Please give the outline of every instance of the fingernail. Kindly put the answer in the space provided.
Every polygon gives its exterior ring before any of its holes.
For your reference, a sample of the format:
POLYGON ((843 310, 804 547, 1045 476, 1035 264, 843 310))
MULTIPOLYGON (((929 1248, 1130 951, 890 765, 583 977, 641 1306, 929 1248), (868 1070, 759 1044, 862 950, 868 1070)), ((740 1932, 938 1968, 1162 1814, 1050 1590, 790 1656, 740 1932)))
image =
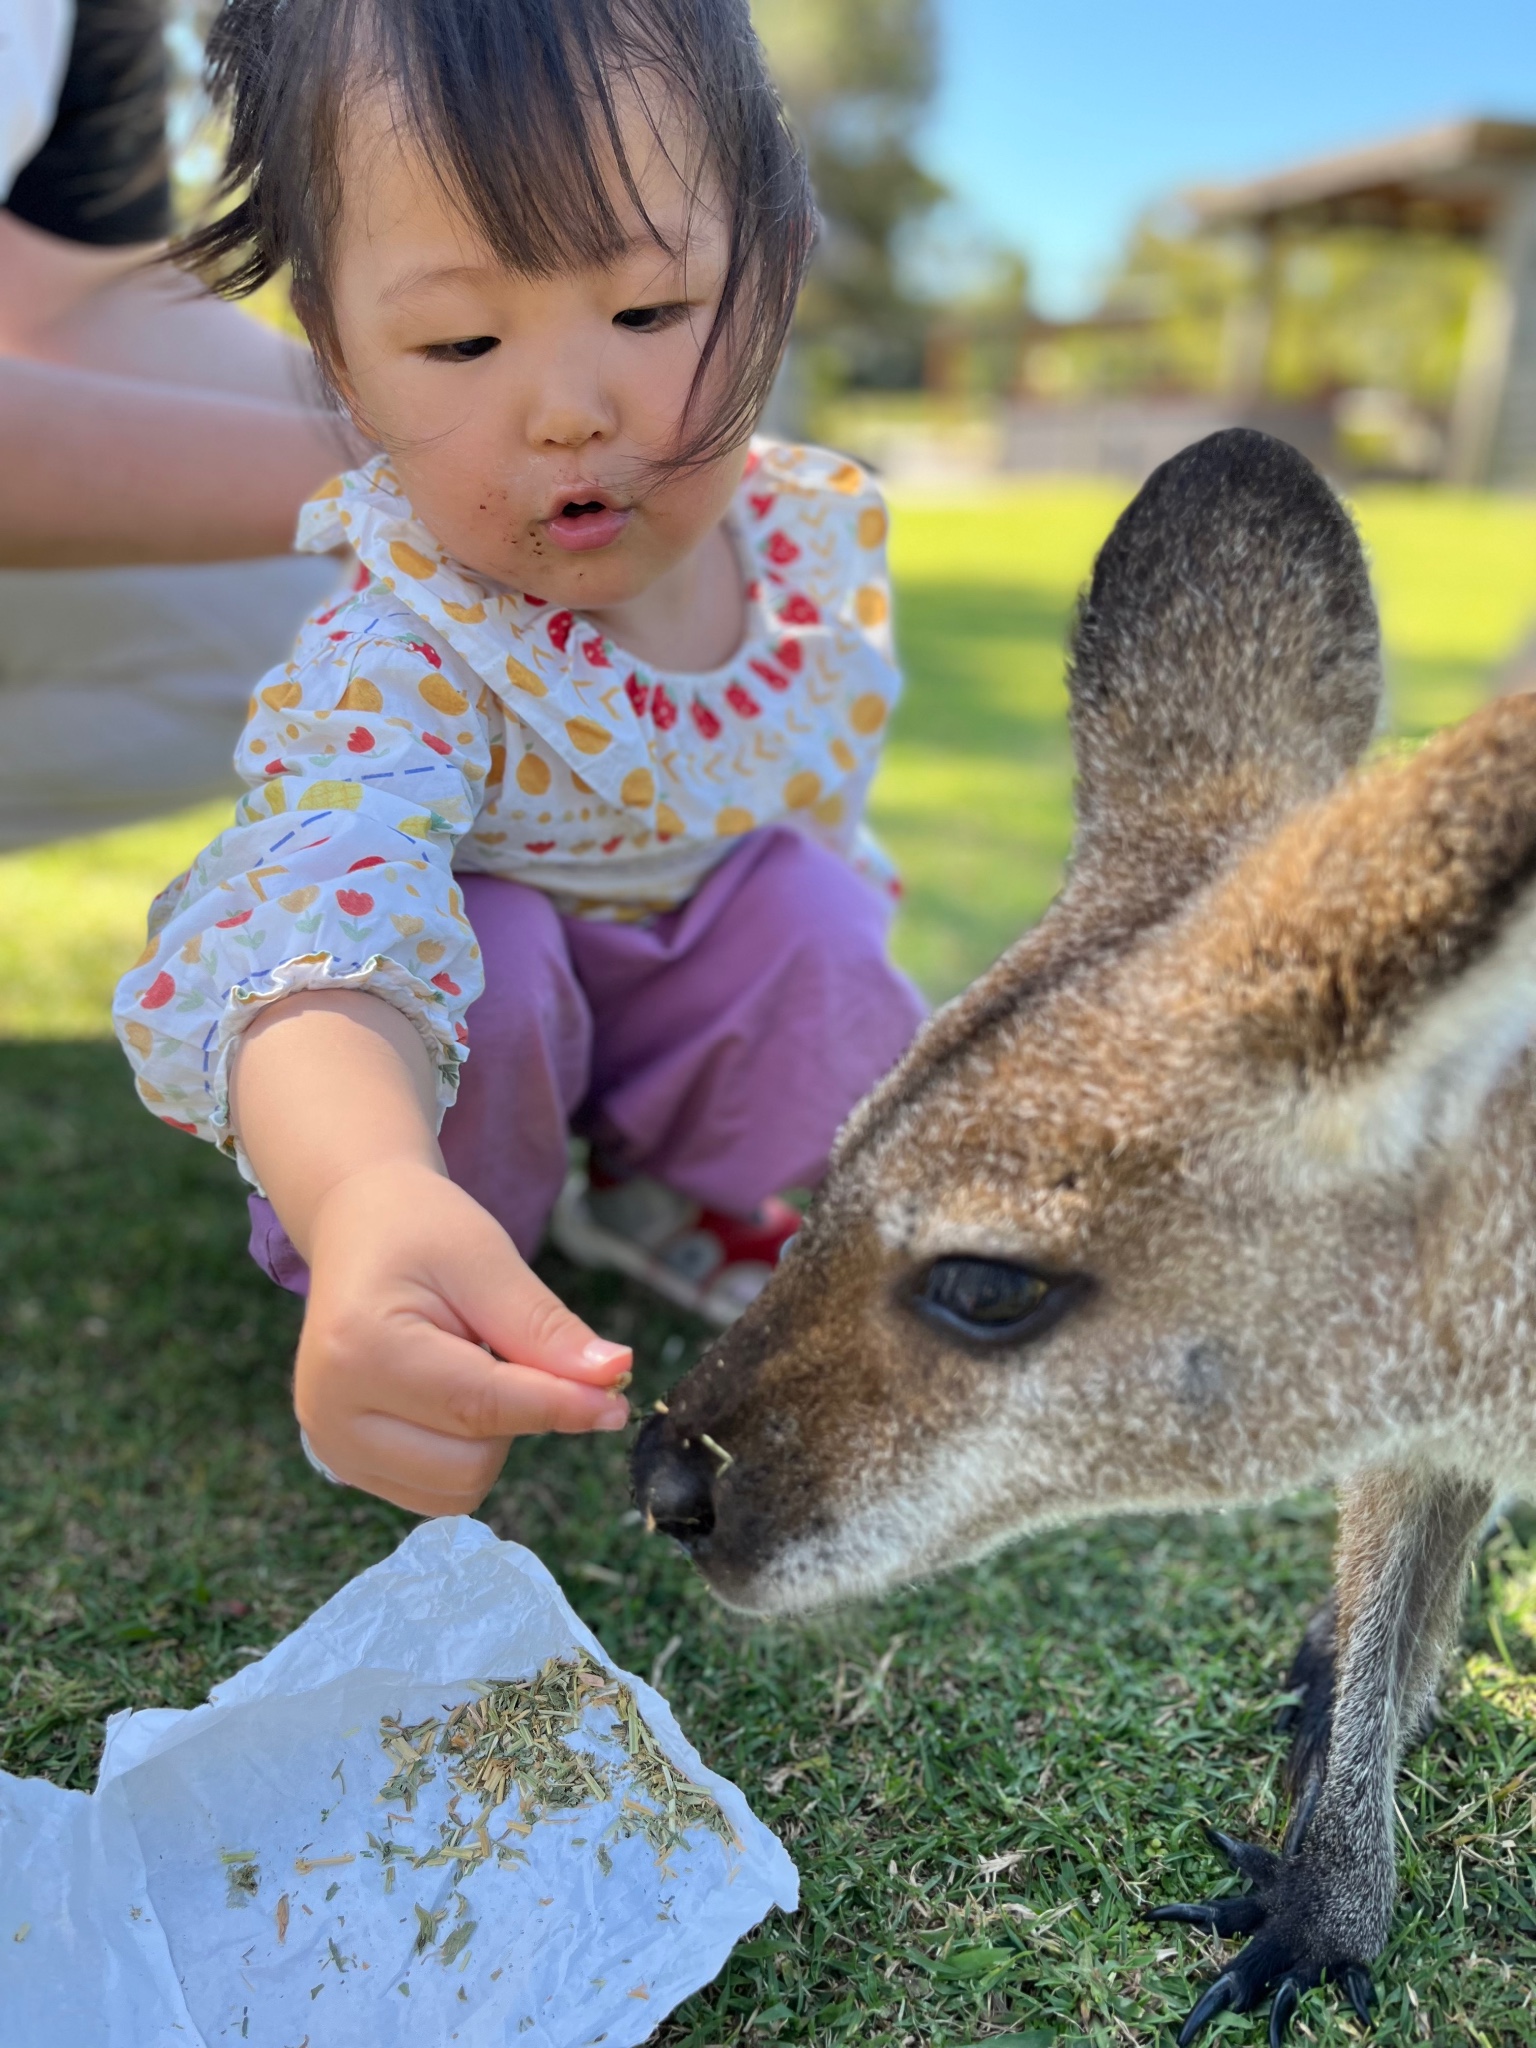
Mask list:
POLYGON ((629 1355, 630 1347, 595 1338, 585 1346, 581 1355, 584 1362, 594 1366, 604 1366, 629 1355))
POLYGON ((633 1371, 626 1371, 611 1383, 611 1390, 617 1393, 626 1390, 633 1381, 633 1371))
POLYGON ((629 1403, 623 1399, 606 1403, 601 1412, 596 1427, 602 1430, 617 1431, 626 1427, 630 1419, 629 1403))

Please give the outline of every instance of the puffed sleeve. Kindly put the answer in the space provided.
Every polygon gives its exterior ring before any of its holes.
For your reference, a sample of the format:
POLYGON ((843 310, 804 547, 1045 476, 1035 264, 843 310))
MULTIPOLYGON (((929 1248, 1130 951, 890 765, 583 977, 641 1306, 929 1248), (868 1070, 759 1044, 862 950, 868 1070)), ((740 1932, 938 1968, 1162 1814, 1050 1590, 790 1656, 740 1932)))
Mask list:
POLYGON ((473 823, 491 762, 493 703, 453 653, 432 644, 415 615, 368 609, 366 623, 329 613, 306 627, 293 661, 258 685, 235 763, 247 785, 232 823, 154 903, 146 951, 118 986, 113 1013, 143 1101, 163 1120, 240 1155, 228 1121, 228 1066, 238 1038, 264 1004, 301 989, 345 987, 381 996, 408 1016, 424 1040, 437 1075, 439 1112, 451 1104, 467 1039, 463 1015, 482 987, 481 957, 450 867, 455 844, 473 823))

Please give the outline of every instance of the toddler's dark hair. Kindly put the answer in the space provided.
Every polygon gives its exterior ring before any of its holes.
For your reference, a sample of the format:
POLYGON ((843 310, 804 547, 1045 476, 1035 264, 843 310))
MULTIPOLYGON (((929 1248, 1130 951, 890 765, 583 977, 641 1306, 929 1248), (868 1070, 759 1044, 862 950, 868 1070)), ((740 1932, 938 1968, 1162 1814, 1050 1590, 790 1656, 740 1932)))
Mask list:
POLYGON ((382 81, 405 128, 450 194, 503 262, 532 277, 614 260, 627 243, 603 170, 614 162, 632 203, 645 215, 621 141, 616 92, 635 85, 641 104, 655 109, 657 84, 689 112, 724 196, 731 234, 724 292, 690 394, 673 463, 698 463, 741 443, 757 421, 777 368, 815 236, 815 212, 803 155, 789 131, 749 17, 748 0, 227 0, 207 40, 209 87, 231 130, 218 199, 227 208, 182 238, 174 256, 225 297, 244 297, 288 266, 293 302, 324 370, 334 379, 340 361, 330 297, 330 246, 340 208, 339 154, 348 98, 382 81), (707 375, 718 356, 723 370, 707 417, 695 417, 707 375))

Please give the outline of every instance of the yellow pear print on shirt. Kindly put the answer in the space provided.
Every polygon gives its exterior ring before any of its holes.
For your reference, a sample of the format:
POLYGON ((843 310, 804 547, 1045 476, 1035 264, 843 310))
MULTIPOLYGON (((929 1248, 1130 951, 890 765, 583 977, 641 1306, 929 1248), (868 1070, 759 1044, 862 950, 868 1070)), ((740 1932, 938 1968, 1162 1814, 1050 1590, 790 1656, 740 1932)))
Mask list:
POLYGON ((312 495, 313 500, 318 501, 332 500, 340 496, 344 489, 344 478, 338 474, 320 486, 312 495))
POLYGON ((516 689, 536 698, 547 696, 547 687, 539 675, 509 655, 504 662, 508 680, 516 689))
POLYGON ((815 805, 820 796, 822 787, 821 778, 814 771, 802 770, 791 776, 785 785, 783 794, 786 807, 792 810, 806 809, 815 805))
POLYGON ((297 707, 302 701, 302 688, 297 682, 284 682, 264 688, 260 693, 264 703, 275 712, 297 707))
POLYGON ((541 796, 547 791, 551 782, 551 771, 547 763, 532 752, 523 755, 514 774, 517 784, 529 796, 541 796))
POLYGON ((299 811, 334 809, 355 810, 360 806, 363 793, 360 784, 340 781, 321 781, 313 784, 299 797, 296 807, 299 811))
POLYGON ((434 672, 424 677, 418 685, 418 693, 425 702, 434 709, 451 716, 461 716, 468 708, 468 698, 454 687, 446 678, 434 672))
POLYGON ((383 708, 383 696, 377 686, 369 679, 354 675, 335 708, 341 710, 368 712, 377 712, 383 708))
POLYGON ((853 701, 849 711, 850 724, 857 733, 867 736, 879 731, 886 719, 887 707, 885 700, 878 693, 870 692, 861 695, 853 701))
POLYGON ((883 623, 888 615, 889 603, 884 591, 879 585, 869 584, 860 588, 855 597, 855 611, 860 624, 867 628, 873 628, 883 623))
POLYGON ((458 623, 466 625, 474 625, 484 622, 486 615, 485 604, 477 602, 466 607, 445 598, 442 602, 442 609, 449 617, 458 623))
POLYGON ((576 717, 565 721, 565 731, 571 743, 580 752, 589 756, 600 754, 611 744, 612 734, 594 720, 583 717, 576 717))
POLYGON ((655 778, 649 769, 637 768, 626 775, 621 786, 621 800, 627 805, 641 808, 648 807, 655 798, 655 778))
POLYGON ((884 540, 888 529, 888 518, 881 506, 869 506, 860 512, 857 524, 857 536, 860 545, 867 549, 877 548, 884 540))
POLYGON ((716 836, 735 836, 753 829, 756 821, 751 811, 739 806, 725 806, 717 815, 715 822, 716 836))
POLYGON ((153 1047, 153 1035, 149 1027, 136 1020, 129 1020, 121 1026, 123 1034, 133 1048, 143 1057, 148 1057, 153 1047))
POLYGON ((395 541, 390 544, 390 556, 396 567, 405 573, 419 580, 426 580, 436 573, 437 563, 406 542, 395 541))
POLYGON ((683 820, 669 804, 662 802, 657 806, 655 823, 658 837, 664 840, 683 836, 686 830, 683 820))
POLYGON ((852 773, 858 764, 851 748, 840 736, 831 741, 830 751, 835 762, 846 773, 852 773))
POLYGON ((864 482, 864 473, 855 463, 843 462, 828 478, 830 487, 842 493, 850 494, 860 489, 864 482))

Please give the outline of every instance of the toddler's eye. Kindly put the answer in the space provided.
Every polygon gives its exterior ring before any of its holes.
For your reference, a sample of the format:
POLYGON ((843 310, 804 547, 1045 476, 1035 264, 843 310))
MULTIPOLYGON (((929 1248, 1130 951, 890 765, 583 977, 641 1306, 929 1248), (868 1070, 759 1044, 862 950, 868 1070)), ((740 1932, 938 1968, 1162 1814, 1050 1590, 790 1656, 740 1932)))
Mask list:
POLYGON ((499 337, 482 335, 473 338, 441 344, 430 345, 422 350, 423 356, 430 361, 453 362, 471 361, 485 355, 499 346, 499 337))
POLYGON ((679 302, 663 305, 625 309, 614 316, 614 324, 628 330, 642 333, 658 331, 671 325, 686 314, 688 308, 679 302))

